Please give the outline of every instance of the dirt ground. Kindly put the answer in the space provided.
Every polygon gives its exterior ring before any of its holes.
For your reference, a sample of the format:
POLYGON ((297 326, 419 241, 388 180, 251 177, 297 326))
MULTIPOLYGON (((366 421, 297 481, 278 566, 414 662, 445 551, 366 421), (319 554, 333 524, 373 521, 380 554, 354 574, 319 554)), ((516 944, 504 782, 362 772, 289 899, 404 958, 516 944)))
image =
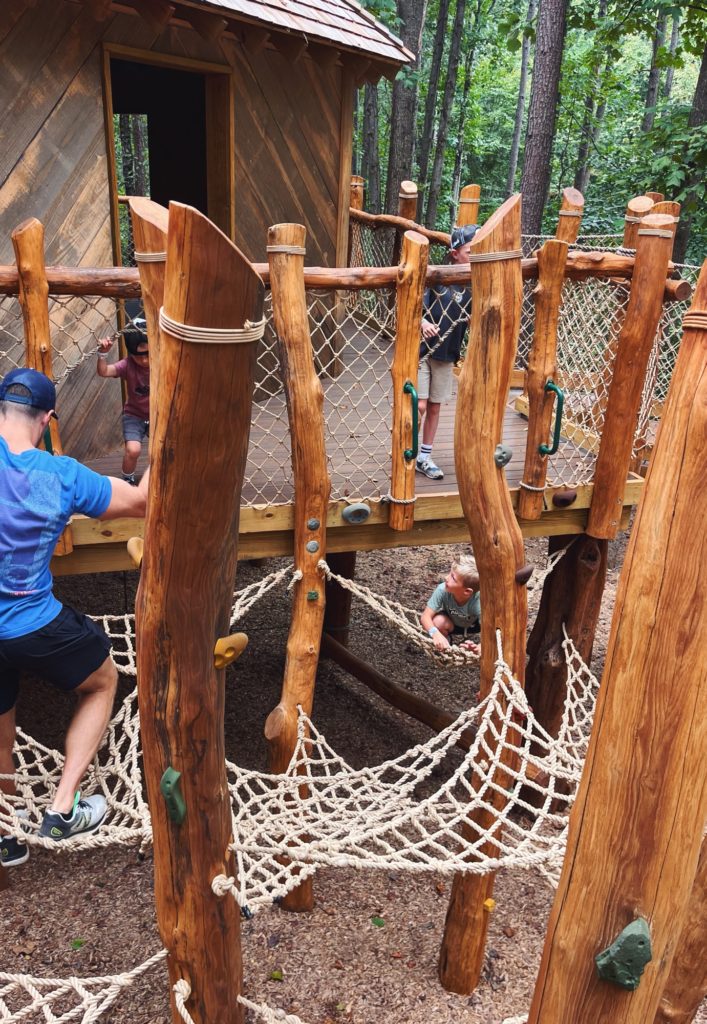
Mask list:
MULTIPOLYGON (((311 915, 289 915, 276 906, 242 925, 246 996, 296 1014, 309 1024, 494 1024, 528 1011, 553 894, 538 874, 521 872, 498 874, 483 979, 474 995, 463 997, 444 992, 437 979, 436 966, 451 883, 441 876, 342 870, 321 871, 316 878, 316 908, 311 915)), ((108 975, 133 968, 161 948, 155 922, 151 855, 140 861, 133 849, 118 849, 57 857, 40 850, 11 874, 12 888, 0 897, 0 924, 3 935, 3 970, 53 977, 108 975)), ((255 606, 242 625, 251 641, 241 660, 227 674, 226 747, 230 759, 247 766, 265 767, 264 720, 279 698, 289 618, 289 596, 281 588, 255 606)), ((355 766, 379 763, 430 737, 428 729, 395 711, 329 661, 320 665, 313 719, 336 750, 355 766)), ((478 683, 477 668, 438 668, 364 606, 354 600, 350 646, 395 681, 451 710, 458 710, 474 698, 478 683)), ((373 589, 421 609, 458 549, 437 547, 359 554, 356 577, 373 589)), ((92 614, 132 610, 137 574, 124 573, 58 580, 57 596, 92 614)), ((122 995, 103 1020, 133 1024, 169 1024, 166 968, 158 967, 122 995)), ((66 701, 38 683, 24 687, 18 712, 20 724, 43 743, 59 746, 67 716, 66 701)), ((625 537, 611 545, 608 580, 595 649, 594 670, 602 669, 625 537)), ((263 576, 278 563, 265 566, 240 565, 238 588, 263 576)), ((546 542, 526 542, 529 561, 541 560, 546 542)), ((707 1003, 695 1020, 707 1024, 707 1003)), ((131 683, 121 682, 121 695, 131 683)))

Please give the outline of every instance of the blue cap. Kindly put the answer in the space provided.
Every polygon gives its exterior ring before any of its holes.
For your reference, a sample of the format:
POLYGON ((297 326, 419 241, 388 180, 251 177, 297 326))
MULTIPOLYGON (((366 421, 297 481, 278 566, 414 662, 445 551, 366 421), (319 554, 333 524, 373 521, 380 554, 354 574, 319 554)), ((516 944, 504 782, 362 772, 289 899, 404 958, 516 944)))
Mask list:
POLYGON ((478 225, 467 225, 462 227, 460 226, 454 227, 451 233, 451 238, 450 249, 455 250, 460 248, 469 242, 473 239, 478 229, 478 225))
MULTIPOLYGON (((29 406, 45 412, 54 410, 56 402, 56 391, 54 383, 44 374, 34 369, 21 367, 12 370, 7 374, 0 385, 0 400, 29 406), (8 394, 8 389, 14 385, 22 385, 29 393, 25 395, 21 394, 8 394)), ((57 418, 54 411, 53 416, 57 418)))

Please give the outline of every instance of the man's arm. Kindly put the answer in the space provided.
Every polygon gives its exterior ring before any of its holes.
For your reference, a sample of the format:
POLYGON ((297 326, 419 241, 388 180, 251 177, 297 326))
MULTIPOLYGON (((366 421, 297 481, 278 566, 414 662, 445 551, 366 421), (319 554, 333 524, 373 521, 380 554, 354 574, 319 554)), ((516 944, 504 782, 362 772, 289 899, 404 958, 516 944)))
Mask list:
POLYGON ((112 491, 108 507, 98 518, 102 520, 124 517, 130 517, 141 518, 145 516, 148 489, 149 473, 149 467, 142 477, 138 486, 136 487, 121 479, 109 477, 112 491))

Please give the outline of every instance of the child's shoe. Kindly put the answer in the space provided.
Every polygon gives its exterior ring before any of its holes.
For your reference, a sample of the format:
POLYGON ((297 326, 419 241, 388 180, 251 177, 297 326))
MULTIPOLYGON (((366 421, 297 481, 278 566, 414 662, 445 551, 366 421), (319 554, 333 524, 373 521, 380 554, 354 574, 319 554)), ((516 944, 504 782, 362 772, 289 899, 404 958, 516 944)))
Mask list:
POLYGON ((39 832, 40 836, 54 840, 58 842, 79 834, 92 832, 99 828, 107 812, 107 804, 104 797, 97 794, 82 799, 77 791, 71 813, 67 815, 51 810, 46 810, 39 832))
MULTIPOLYGON (((18 838, 9 836, 2 836, 0 839, 0 862, 4 868, 14 867, 25 863, 29 857, 29 851, 27 845, 18 838)), ((27 818, 29 814, 24 810, 15 810, 15 816, 22 819, 27 818)))
POLYGON ((439 480, 443 478, 444 474, 442 470, 430 459, 419 460, 419 457, 416 461, 416 470, 430 479, 435 480, 439 480))

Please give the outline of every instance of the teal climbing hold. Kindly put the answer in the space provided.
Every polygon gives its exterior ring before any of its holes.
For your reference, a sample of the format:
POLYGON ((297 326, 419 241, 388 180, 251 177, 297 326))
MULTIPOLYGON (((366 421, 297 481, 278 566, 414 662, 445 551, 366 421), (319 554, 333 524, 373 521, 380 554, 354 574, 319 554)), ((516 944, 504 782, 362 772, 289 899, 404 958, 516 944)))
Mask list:
POLYGON ((635 990, 638 986, 645 967, 652 958, 649 923, 643 918, 637 918, 623 929, 611 945, 595 956, 595 960, 599 977, 603 980, 610 982, 628 990, 635 990))

